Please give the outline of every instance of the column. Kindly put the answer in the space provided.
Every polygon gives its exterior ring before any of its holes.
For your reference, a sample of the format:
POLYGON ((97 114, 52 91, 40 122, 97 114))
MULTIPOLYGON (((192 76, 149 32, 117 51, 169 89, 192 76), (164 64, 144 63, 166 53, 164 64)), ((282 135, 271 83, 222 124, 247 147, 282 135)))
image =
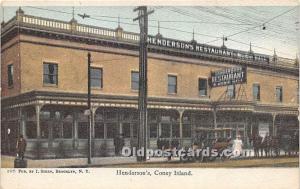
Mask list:
POLYGON ((35 106, 36 116, 36 127, 37 131, 36 129, 37 133, 36 138, 37 139, 36 143, 37 147, 36 145, 37 149, 36 150, 37 154, 36 155, 39 160, 41 153, 40 155, 41 147, 40 139, 41 137, 40 120, 40 115, 41 105, 37 105, 35 106))
POLYGON ((92 129, 91 133, 92 131, 92 139, 96 138, 95 137, 95 118, 97 107, 92 107, 91 110, 91 115, 92 129))
POLYGON ((179 125, 180 139, 180 146, 183 146, 183 124, 182 119, 184 111, 183 109, 180 109, 178 110, 179 114, 179 125))
MULTIPOLYGON (((214 129, 218 128, 217 127, 217 117, 216 112, 217 114, 216 106, 214 106, 213 109, 213 113, 214 125, 214 129)), ((217 132, 214 132, 215 138, 217 138, 217 132)))
POLYGON ((55 116, 53 111, 50 111, 50 124, 51 122, 49 129, 49 137, 48 137, 49 139, 48 146, 50 149, 51 150, 52 150, 53 144, 53 132, 54 120, 55 120, 54 118, 55 116))
POLYGON ((248 115, 245 119, 245 123, 244 130, 245 141, 248 148, 249 143, 248 130, 248 115))
POLYGON ((73 124, 74 122, 73 127, 74 130, 73 131, 73 148, 75 151, 78 147, 78 112, 75 110, 73 114, 73 124))
POLYGON ((104 124, 104 139, 107 139, 107 125, 105 121, 104 124))
POLYGON ((162 133, 161 132, 161 121, 159 121, 158 126, 158 137, 160 137, 162 133))
POLYGON ((20 122, 20 134, 22 134, 25 139, 27 138, 26 133, 26 112, 22 109, 24 108, 20 108, 20 119, 21 117, 20 122))
POLYGON ((117 134, 122 134, 123 132, 123 125, 122 121, 119 121, 119 133, 117 134))
POLYGON ((272 113, 272 124, 273 134, 271 135, 276 136, 277 134, 275 122, 276 118, 276 113, 272 113))

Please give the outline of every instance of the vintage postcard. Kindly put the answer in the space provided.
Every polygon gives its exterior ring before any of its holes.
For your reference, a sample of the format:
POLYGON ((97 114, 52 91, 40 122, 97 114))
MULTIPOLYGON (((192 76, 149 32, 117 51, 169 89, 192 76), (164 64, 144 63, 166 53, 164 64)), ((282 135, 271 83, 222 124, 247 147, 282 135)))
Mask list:
POLYGON ((299 188, 299 78, 300 6, 296 1, 255 4, 192 2, 164 3, 134 2, 130 4, 101 2, 75 2, 15 3, 3 1, 1 10, 1 188, 130 188, 256 188, 299 188))

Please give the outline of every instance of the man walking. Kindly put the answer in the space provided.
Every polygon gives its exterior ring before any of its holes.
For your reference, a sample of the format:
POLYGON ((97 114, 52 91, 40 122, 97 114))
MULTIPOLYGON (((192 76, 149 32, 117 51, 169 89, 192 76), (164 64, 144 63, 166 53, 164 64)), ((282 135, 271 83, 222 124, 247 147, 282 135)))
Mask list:
POLYGON ((114 139, 115 153, 116 156, 119 156, 120 155, 120 151, 121 151, 125 143, 124 138, 123 139, 122 134, 118 134, 120 135, 116 135, 114 139))
POLYGON ((23 135, 20 135, 18 140, 17 143, 16 147, 17 151, 18 157, 23 160, 24 158, 24 156, 26 148, 27 143, 25 139, 24 140, 23 135))

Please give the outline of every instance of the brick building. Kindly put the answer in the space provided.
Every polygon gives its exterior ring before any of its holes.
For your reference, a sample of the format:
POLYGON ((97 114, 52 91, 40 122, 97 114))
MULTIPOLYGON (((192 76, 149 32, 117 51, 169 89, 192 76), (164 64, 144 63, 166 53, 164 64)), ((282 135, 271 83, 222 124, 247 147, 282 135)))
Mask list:
MULTIPOLYGON (((84 112, 87 107, 87 53, 92 52, 92 68, 91 73, 93 122, 92 135, 93 156, 107 156, 114 155, 113 137, 118 133, 122 133, 125 138, 125 146, 136 146, 138 118, 137 107, 138 85, 138 46, 139 34, 126 32, 121 28, 111 29, 79 24, 75 19, 68 22, 26 15, 20 8, 14 17, 2 25, 1 36, 1 109, 1 143, 2 153, 13 153, 18 134, 23 134, 28 141, 26 157, 34 158, 84 157, 87 153, 88 119, 84 112)), ((148 71, 148 116, 149 148, 155 148, 158 136, 168 140, 179 139, 182 146, 189 146, 198 135, 212 137, 209 128, 220 129, 217 133, 217 137, 234 137, 239 133, 247 147, 251 147, 249 139, 252 135, 264 129, 272 135, 291 134, 299 130, 298 117, 299 66, 295 60, 236 50, 199 44, 193 40, 189 42, 164 38, 162 35, 149 36, 148 71), (240 67, 245 68, 245 82, 225 86, 213 87, 211 81, 212 72, 240 67)))

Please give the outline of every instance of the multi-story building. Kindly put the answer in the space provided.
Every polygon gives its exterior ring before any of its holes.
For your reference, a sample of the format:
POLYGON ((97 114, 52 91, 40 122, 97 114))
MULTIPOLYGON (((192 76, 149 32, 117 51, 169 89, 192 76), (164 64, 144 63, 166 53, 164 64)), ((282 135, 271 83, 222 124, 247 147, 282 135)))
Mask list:
MULTIPOLYGON (((1 93, 2 97, 1 142, 2 153, 13 152, 18 134, 23 134, 28 141, 26 155, 30 158, 44 158, 77 157, 85 156, 87 152, 88 118, 84 113, 87 108, 87 53, 91 52, 92 62, 91 75, 93 123, 92 134, 93 156, 114 155, 113 137, 120 132, 125 138, 125 146, 136 146, 138 119, 137 105, 138 101, 139 63, 139 34, 122 31, 121 27, 110 29, 80 24, 74 19, 68 22, 26 15, 20 8, 14 17, 2 25, 1 36, 1 93)), ((217 47, 200 44, 193 40, 189 42, 165 38, 159 34, 148 38, 148 118, 149 148, 155 148, 158 136, 170 140, 177 138, 182 146, 188 146, 199 136, 212 137, 209 129, 214 128, 218 137, 234 137, 238 134, 241 135, 246 146, 251 146, 250 139, 253 134, 260 132, 268 132, 272 135, 290 134, 300 129, 297 119, 298 113, 299 67, 297 61, 278 57, 230 49, 224 46, 217 47), (218 71, 226 70, 238 75, 242 73, 242 81, 230 85, 218 82, 211 76, 227 77, 218 71), (234 68, 243 72, 234 72, 234 68)))

